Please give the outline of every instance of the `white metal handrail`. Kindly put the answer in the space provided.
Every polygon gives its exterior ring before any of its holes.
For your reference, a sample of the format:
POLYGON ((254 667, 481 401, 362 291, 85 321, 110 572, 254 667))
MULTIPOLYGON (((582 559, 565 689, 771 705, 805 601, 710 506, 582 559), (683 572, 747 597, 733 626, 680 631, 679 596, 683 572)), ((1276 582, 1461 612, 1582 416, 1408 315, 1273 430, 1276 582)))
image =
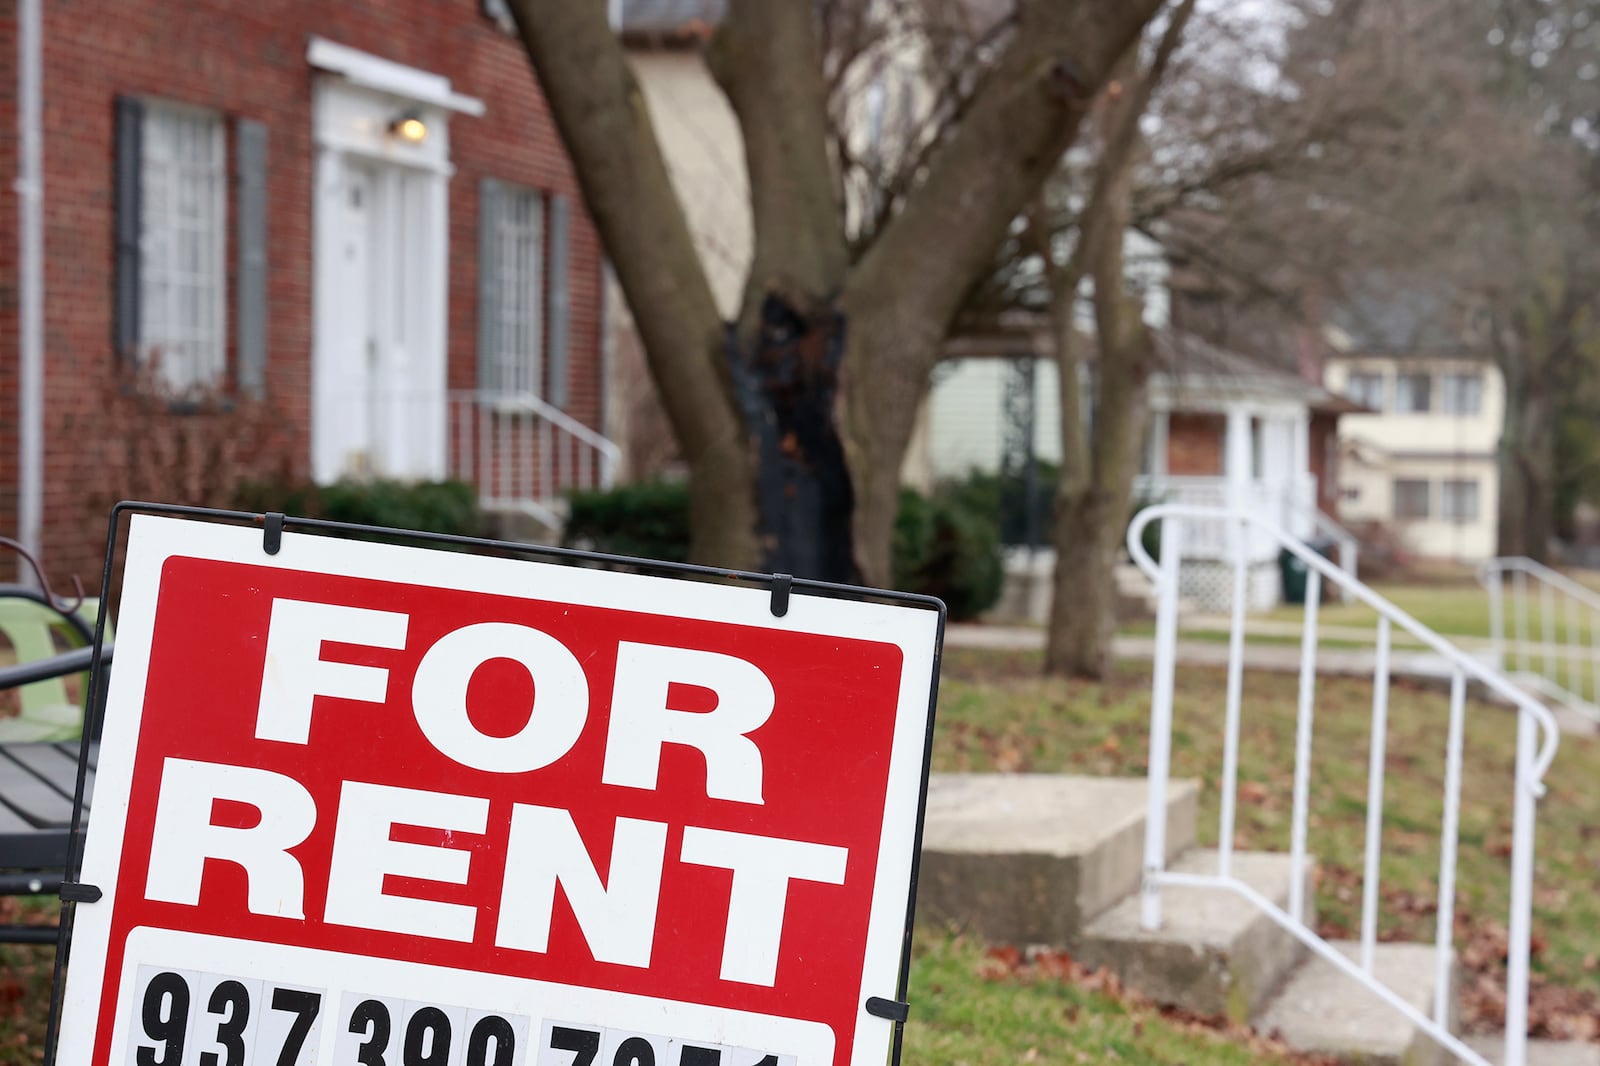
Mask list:
POLYGON ((1505 557, 1487 560, 1478 567, 1478 579, 1489 595, 1491 647, 1497 664, 1523 682, 1600 723, 1600 594, 1543 564, 1527 557, 1505 557), (1533 597, 1538 596, 1537 633, 1533 632, 1531 612, 1533 597), (1508 642, 1507 623, 1513 628, 1508 642))
POLYGON ((571 491, 610 488, 621 456, 620 447, 600 433, 532 393, 504 393, 485 391, 463 391, 450 393, 452 474, 477 487, 480 505, 488 510, 515 511, 531 515, 549 526, 560 526, 557 500, 571 491))
POLYGON ((1337 546, 1337 564, 1353 577, 1358 577, 1359 541, 1352 533, 1317 507, 1311 507, 1308 512, 1313 527, 1321 535, 1333 540, 1337 546))
POLYGON ((1127 529, 1127 547, 1134 561, 1156 584, 1158 600, 1153 668, 1148 808, 1141 910, 1141 926, 1152 930, 1161 924, 1161 890, 1167 886, 1188 885, 1228 889, 1250 902, 1324 960, 1361 983, 1461 1059, 1482 1066, 1490 1063, 1448 1031, 1450 978, 1453 955, 1453 914, 1466 685, 1473 680, 1511 705, 1517 715, 1507 966, 1505 1066, 1525 1066, 1531 923, 1535 804, 1560 739, 1552 713, 1508 678, 1454 646, 1278 526, 1254 514, 1177 504, 1161 504, 1141 510, 1127 529), (1391 643, 1395 626, 1407 632, 1446 661, 1451 672, 1435 954, 1436 996, 1430 1017, 1378 980, 1374 972, 1391 643), (1305 877, 1318 615, 1324 581, 1378 612, 1359 959, 1351 961, 1306 925, 1305 877), (1291 830, 1291 888, 1286 910, 1232 875, 1243 667, 1245 544, 1264 532, 1307 566, 1304 628, 1302 633, 1291 830), (1166 799, 1170 773, 1180 556, 1182 525, 1194 521, 1226 523, 1232 532, 1234 589, 1226 693, 1217 874, 1187 874, 1166 870, 1166 799), (1160 564, 1143 549, 1142 534, 1150 522, 1160 520, 1160 564))

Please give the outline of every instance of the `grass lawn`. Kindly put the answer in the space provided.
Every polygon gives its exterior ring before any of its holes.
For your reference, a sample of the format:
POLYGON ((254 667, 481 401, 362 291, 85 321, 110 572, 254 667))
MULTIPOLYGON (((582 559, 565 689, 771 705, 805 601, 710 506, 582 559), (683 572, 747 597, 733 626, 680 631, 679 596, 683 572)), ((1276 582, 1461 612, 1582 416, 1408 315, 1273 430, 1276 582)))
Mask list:
POLYGON ((1115 1062, 1208 1066, 1312 1062, 1240 1027, 1219 1030, 1127 998, 1103 975, 1085 974, 1062 955, 1045 955, 1027 963, 1013 950, 989 950, 964 938, 920 931, 914 943, 911 994, 912 1012, 906 1030, 904 1062, 911 1066, 930 1064, 1102 1063, 1115 1062))
MULTIPOLYGON (((1041 679, 1038 653, 1000 653, 953 649, 946 654, 934 758, 936 769, 1042 771, 1142 776, 1146 766, 1149 701, 1148 667, 1128 665, 1105 685, 1041 679)), ((1536 975, 1600 1010, 1600 812, 1600 742, 1564 736, 1539 811, 1534 927, 1536 975)), ((1391 689, 1381 881, 1380 938, 1433 940, 1448 704, 1445 694, 1398 683, 1391 689)), ((1319 678, 1310 797, 1310 846, 1321 864, 1316 902, 1324 935, 1355 936, 1359 928, 1371 684, 1357 679, 1319 678)), ((1502 707, 1474 702, 1468 705, 1459 849, 1456 944, 1468 967, 1492 974, 1501 966, 1493 951, 1507 919, 1513 719, 1502 707)), ((1289 675, 1247 673, 1244 686, 1237 847, 1288 851, 1297 679, 1289 675)), ((1174 716, 1173 775, 1202 781, 1199 834, 1203 845, 1216 842, 1225 675, 1220 669, 1180 668, 1174 716)))
MULTIPOLYGON (((1470 584, 1378 584, 1373 589, 1438 633, 1448 636, 1487 637, 1491 636, 1488 592, 1474 582, 1470 584)), ((1376 629, 1377 613, 1359 603, 1324 602, 1319 609, 1318 617, 1321 624, 1376 629)), ((1282 604, 1263 616, 1274 620, 1300 622, 1303 617, 1303 607, 1282 604)))

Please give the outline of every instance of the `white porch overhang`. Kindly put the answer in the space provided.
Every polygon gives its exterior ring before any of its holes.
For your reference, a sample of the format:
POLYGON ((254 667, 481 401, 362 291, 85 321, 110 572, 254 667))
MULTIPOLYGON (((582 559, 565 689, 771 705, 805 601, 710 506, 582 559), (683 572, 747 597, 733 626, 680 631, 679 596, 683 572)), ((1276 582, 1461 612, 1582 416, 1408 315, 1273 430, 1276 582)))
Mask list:
POLYGON ((485 104, 476 98, 455 92, 448 78, 411 67, 313 35, 308 43, 307 62, 313 68, 340 75, 355 85, 458 113, 480 118, 485 112, 485 104))

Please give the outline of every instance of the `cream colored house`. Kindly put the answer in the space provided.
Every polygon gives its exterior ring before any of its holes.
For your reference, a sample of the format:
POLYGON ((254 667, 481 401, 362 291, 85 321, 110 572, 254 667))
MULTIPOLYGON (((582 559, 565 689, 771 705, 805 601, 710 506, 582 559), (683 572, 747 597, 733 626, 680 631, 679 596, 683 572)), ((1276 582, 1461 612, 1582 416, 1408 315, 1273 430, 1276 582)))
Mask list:
POLYGON ((1407 548, 1418 555, 1468 561, 1482 560, 1495 554, 1499 483, 1497 457, 1505 404, 1503 378, 1494 364, 1473 358, 1350 354, 1334 355, 1325 363, 1324 382, 1329 390, 1343 395, 1371 412, 1344 415, 1339 426, 1340 516, 1346 523, 1380 522, 1396 530, 1407 548))

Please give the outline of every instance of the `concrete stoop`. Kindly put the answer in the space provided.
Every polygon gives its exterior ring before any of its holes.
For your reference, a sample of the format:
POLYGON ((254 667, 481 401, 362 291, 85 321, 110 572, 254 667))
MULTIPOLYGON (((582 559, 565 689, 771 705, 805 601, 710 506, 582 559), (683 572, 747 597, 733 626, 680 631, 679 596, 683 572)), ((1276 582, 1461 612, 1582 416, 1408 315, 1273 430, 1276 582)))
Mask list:
MULTIPOLYGON (((1423 1031, 1366 987, 1321 958, 1314 957, 1296 973, 1254 1024, 1263 1032, 1278 1033, 1288 1044, 1301 1050, 1339 1055, 1344 1061, 1363 1066, 1445 1066, 1458 1060, 1423 1031)), ((1375 945, 1374 976, 1426 1016, 1432 1016, 1436 978, 1434 948, 1429 944, 1387 943, 1375 945)), ((1351 960, 1359 959, 1359 945, 1354 942, 1335 942, 1333 946, 1351 960)), ((1455 987, 1450 988, 1451 1030, 1455 1030, 1455 987)))
MULTIPOLYGON (((917 896, 919 917, 955 925, 988 941, 1015 944, 1073 945, 1085 923, 1137 889, 1141 878, 1147 791, 1144 780, 1045 774, 933 774, 930 781, 917 896)), ((1193 845, 1198 785, 1182 780, 1168 790, 1169 860, 1193 845)))
MULTIPOLYGON (((1240 1022, 1251 1020, 1308 952, 1302 943, 1256 907, 1227 888, 1167 887, 1161 892, 1162 926, 1151 932, 1140 928, 1138 894, 1125 899, 1089 923, 1074 951, 1081 962, 1092 967, 1105 967, 1118 974, 1124 983, 1161 1003, 1180 1006, 1206 1016, 1224 1016, 1240 1022)), ((1239 851, 1233 855, 1232 875, 1280 907, 1287 907, 1293 866, 1287 854, 1239 851)), ((1217 851, 1190 851, 1170 867, 1174 872, 1213 875, 1218 869, 1217 851)), ((1309 901, 1312 865, 1308 862, 1302 875, 1309 901)))
MULTIPOLYGON (((1125 984, 1160 1003, 1249 1022, 1303 1050, 1336 1055, 1350 1063, 1435 1066, 1455 1059, 1379 996, 1312 953, 1303 943, 1237 893, 1223 888, 1168 887, 1162 891, 1163 927, 1149 934, 1139 928, 1138 914, 1147 796, 1145 781, 1039 774, 935 774, 930 781, 918 890, 918 917, 955 926, 990 942, 1066 946, 1082 963, 1115 971, 1125 984)), ((1431 1016, 1435 967, 1431 945, 1379 944, 1375 956, 1375 976, 1431 1016)), ((1186 780, 1169 788, 1167 835, 1169 868, 1184 873, 1215 874, 1218 853, 1193 849, 1198 785, 1186 780)), ((1233 855, 1233 876, 1286 909, 1293 868, 1287 854, 1243 852, 1233 855)), ((1589 1059, 1554 1057, 1548 1066, 1600 1066, 1589 1059)), ((1354 960, 1358 946, 1341 943, 1338 948, 1354 960)), ((1311 901, 1309 862, 1306 899, 1311 901)))

